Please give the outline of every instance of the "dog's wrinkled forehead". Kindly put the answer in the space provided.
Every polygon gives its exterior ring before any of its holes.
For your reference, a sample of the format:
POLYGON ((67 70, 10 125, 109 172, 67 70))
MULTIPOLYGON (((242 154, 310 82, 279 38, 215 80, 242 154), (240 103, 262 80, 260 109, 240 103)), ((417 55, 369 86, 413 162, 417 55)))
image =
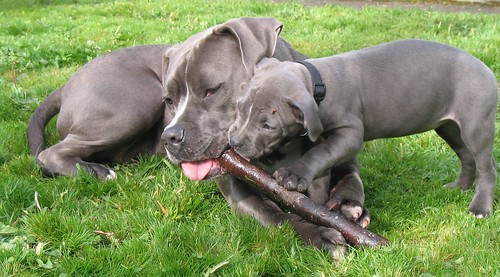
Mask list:
POLYGON ((192 36, 182 43, 175 46, 171 48, 164 53, 163 60, 163 74, 164 82, 170 80, 174 78, 180 78, 184 77, 186 66, 189 58, 192 54, 192 50, 199 45, 200 41, 211 34, 211 30, 209 29, 205 31, 192 36))
POLYGON ((211 68, 213 72, 224 71, 224 69, 233 65, 237 65, 237 69, 243 68, 248 78, 253 74, 253 68, 256 63, 264 57, 270 57, 274 52, 282 24, 277 20, 273 18, 241 18, 231 20, 190 37, 184 42, 166 51, 163 61, 163 81, 166 81, 179 75, 186 74, 181 71, 186 71, 186 67, 178 67, 183 61, 187 61, 188 70, 211 68))
POLYGON ((247 87, 247 90, 251 93, 257 91, 268 96, 264 97, 269 100, 277 97, 274 96, 293 96, 297 90, 302 88, 301 84, 303 81, 300 72, 296 68, 295 63, 291 62, 282 62, 273 58, 271 59, 264 58, 256 67, 254 74, 247 87))
POLYGON ((216 88, 219 84, 227 82, 232 78, 237 78, 241 81, 248 80, 247 72, 240 58, 239 60, 240 52, 238 42, 230 36, 223 36, 214 34, 210 29, 201 34, 189 39, 172 50, 165 53, 164 62, 165 71, 164 80, 164 87, 168 90, 170 82, 182 82, 185 89, 189 88, 193 90, 202 92, 211 88, 216 88))
POLYGON ((256 73, 249 82, 241 99, 239 100, 246 102, 250 102, 254 103, 265 104, 269 101, 273 101, 278 95, 286 95, 285 89, 287 84, 283 82, 280 75, 273 72, 256 72, 256 73))
POLYGON ((238 112, 243 116, 254 116, 262 112, 269 112, 278 108, 281 104, 283 100, 282 95, 272 93, 275 90, 271 83, 264 83, 262 84, 257 84, 246 90, 243 96, 239 98, 238 105, 238 112))

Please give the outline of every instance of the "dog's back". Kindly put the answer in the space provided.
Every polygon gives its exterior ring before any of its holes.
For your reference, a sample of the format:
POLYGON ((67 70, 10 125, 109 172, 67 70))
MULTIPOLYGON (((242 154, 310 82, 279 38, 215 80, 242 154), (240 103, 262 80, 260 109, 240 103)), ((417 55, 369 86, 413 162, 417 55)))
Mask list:
MULTIPOLYGON (((461 121, 466 119, 473 109, 485 110, 484 109, 496 110, 498 94, 497 82, 491 70, 479 60, 466 52, 447 45, 429 41, 413 40, 404 40, 384 44, 327 58, 312 60, 326 78, 327 94, 331 94, 332 105, 341 105, 339 99, 355 96, 359 98, 359 107, 365 129, 365 141, 381 137, 393 137, 407 135, 434 129, 444 121, 451 119, 461 121), (467 104, 466 110, 463 105, 467 104)), ((325 105, 325 109, 331 109, 330 105, 325 105)))

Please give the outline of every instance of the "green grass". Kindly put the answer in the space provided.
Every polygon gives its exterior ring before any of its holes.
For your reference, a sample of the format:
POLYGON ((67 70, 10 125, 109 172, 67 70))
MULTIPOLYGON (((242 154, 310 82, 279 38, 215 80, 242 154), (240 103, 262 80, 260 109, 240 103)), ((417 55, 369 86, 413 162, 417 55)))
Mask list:
MULTIPOLYGON (((495 216, 483 221, 467 215, 467 206, 474 192, 444 189, 442 185, 455 179, 460 165, 451 150, 433 133, 367 143, 359 159, 367 196, 366 205, 372 213, 371 230, 389 238, 391 246, 381 249, 352 249, 342 262, 333 263, 325 252, 304 246, 289 226, 262 228, 253 219, 240 217, 230 210, 213 182, 191 183, 163 157, 143 157, 129 164, 116 166, 118 180, 101 182, 85 175, 52 179, 44 178, 27 150, 26 127, 32 111, 53 90, 64 83, 81 65, 98 55, 121 47, 152 43, 177 43, 206 28, 238 16, 274 16, 286 25, 282 34, 295 48, 312 57, 325 56, 401 38, 422 38, 448 43, 470 52, 485 62, 500 80, 500 15, 440 13, 427 10, 406 10, 375 8, 353 9, 342 7, 304 7, 296 3, 279 3, 232 0, 216 1, 102 1, 84 0, 64 1, 36 0, 12 1, 0 0, 0 275, 5 276, 93 276, 198 276, 202 275, 255 276, 500 276, 500 215, 499 193, 495 198, 495 216), (11 69, 14 64, 16 84, 11 80, 11 69)), ((56 125, 52 121, 48 128, 49 142, 57 141, 56 125)), ((496 148, 495 157, 500 161, 500 152, 496 148)), ((496 144, 500 145, 498 134, 496 144)))

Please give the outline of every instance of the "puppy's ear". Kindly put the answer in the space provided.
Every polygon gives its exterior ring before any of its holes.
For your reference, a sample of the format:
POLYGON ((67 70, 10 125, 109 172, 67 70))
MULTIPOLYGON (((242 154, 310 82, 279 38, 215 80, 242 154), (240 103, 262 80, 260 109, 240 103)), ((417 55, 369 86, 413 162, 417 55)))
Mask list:
POLYGON ((324 130, 319 117, 318 111, 318 107, 316 103, 312 97, 307 96, 303 97, 298 97, 293 100, 289 100, 288 104, 291 106, 293 114, 298 122, 302 124, 307 131, 309 137, 311 141, 315 142, 319 137, 324 130))
POLYGON ((234 19, 213 28, 213 34, 218 35, 231 34, 236 38, 240 46, 241 56, 243 64, 250 76, 253 74, 254 65, 264 57, 271 57, 274 53, 276 46, 278 37, 282 29, 282 23, 276 19, 272 18, 251 18, 247 17, 245 18, 234 19))

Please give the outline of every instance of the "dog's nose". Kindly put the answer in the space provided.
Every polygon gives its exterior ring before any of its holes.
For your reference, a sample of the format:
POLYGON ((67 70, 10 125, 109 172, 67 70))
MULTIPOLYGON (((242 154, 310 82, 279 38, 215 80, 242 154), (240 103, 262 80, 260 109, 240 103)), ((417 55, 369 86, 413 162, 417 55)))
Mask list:
POLYGON ((173 127, 166 128, 162 134, 161 137, 162 143, 166 145, 174 144, 179 144, 184 140, 185 132, 184 128, 177 126, 171 126, 173 127))
POLYGON ((229 142, 232 148, 237 149, 241 148, 243 146, 241 140, 236 136, 231 136, 229 142))

